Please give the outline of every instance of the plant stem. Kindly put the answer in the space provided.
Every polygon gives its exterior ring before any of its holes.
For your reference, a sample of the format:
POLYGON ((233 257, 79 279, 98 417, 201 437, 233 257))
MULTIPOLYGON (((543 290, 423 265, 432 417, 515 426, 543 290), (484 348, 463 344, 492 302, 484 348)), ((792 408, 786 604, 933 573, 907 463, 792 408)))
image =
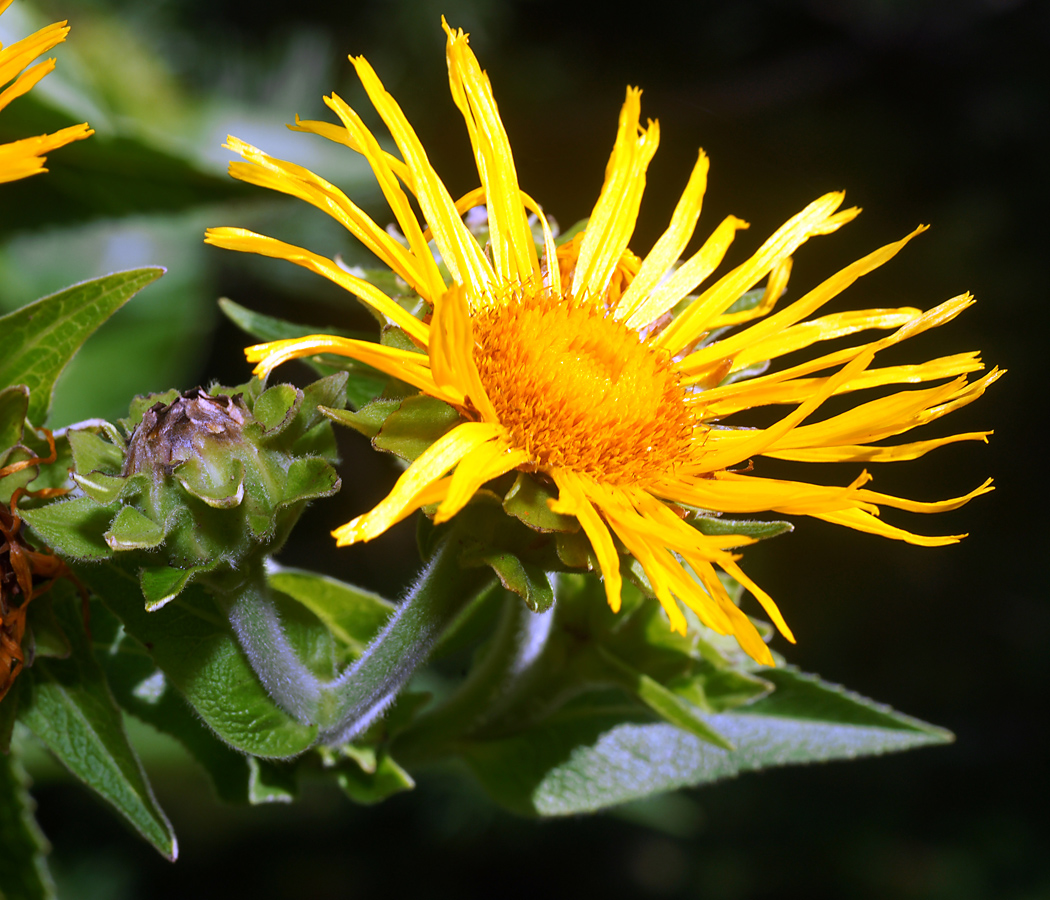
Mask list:
POLYGON ((435 551, 401 605, 358 660, 333 680, 320 679, 304 665, 286 637, 261 567, 235 586, 218 590, 228 603, 230 621, 257 675, 273 700, 303 724, 318 724, 321 743, 346 743, 377 720, 416 670, 424 663, 437 640, 480 591, 489 586, 494 577, 489 569, 460 567, 461 540, 454 528, 435 551))
POLYGON ((553 609, 541 614, 530 612, 518 596, 510 595, 506 599, 499 624, 480 661, 473 667, 469 676, 452 696, 437 708, 422 715, 405 731, 396 737, 392 750, 401 763, 410 764, 435 759, 451 752, 453 740, 497 726, 509 709, 518 707, 534 678, 537 660, 549 651, 548 639, 554 619, 553 609))

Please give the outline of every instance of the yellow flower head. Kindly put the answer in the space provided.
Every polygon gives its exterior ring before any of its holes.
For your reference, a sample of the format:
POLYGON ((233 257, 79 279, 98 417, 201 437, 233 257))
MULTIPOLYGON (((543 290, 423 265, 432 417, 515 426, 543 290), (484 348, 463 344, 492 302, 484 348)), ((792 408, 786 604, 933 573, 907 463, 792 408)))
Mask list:
POLYGON ((619 609, 621 589, 618 544, 641 564, 674 629, 686 631, 682 602, 715 632, 734 634, 753 659, 772 664, 772 657, 748 617, 731 601, 717 574, 719 568, 749 588, 786 638, 792 635, 771 598, 743 574, 731 549, 751 542, 745 535, 704 535, 687 521, 691 508, 730 514, 767 512, 805 515, 925 546, 955 542, 961 536, 923 537, 881 522, 880 505, 924 513, 952 509, 991 489, 988 482, 964 497, 933 503, 914 502, 870 491, 866 472, 843 488, 768 478, 752 472, 751 461, 762 455, 786 460, 863 462, 912 459, 953 440, 985 440, 986 431, 889 446, 876 445, 976 399, 999 372, 968 383, 966 375, 983 367, 974 352, 914 365, 872 367, 878 352, 955 317, 973 301, 965 294, 926 312, 911 308, 865 310, 814 316, 831 298, 896 254, 920 230, 857 261, 776 312, 795 251, 812 236, 828 234, 855 217, 857 209, 839 210, 844 195, 827 193, 784 224, 746 261, 707 285, 743 221, 728 216, 692 256, 681 258, 697 224, 709 165, 702 151, 665 232, 642 260, 628 249, 659 131, 656 121, 640 126, 640 91, 628 88, 602 190, 582 235, 557 247, 543 210, 518 184, 512 152, 488 82, 462 32, 445 26, 450 86, 472 143, 481 186, 456 201, 450 196, 401 110, 364 58, 351 58, 365 90, 392 135, 401 157, 386 152, 353 109, 335 94, 325 99, 342 124, 297 120, 297 128, 343 144, 367 158, 405 239, 403 244, 377 225, 337 188, 303 168, 275 159, 231 136, 227 145, 244 159, 230 164, 232 176, 304 199, 332 215, 433 307, 430 323, 415 318, 375 286, 311 251, 238 228, 211 228, 205 240, 218 246, 287 259, 341 285, 406 332, 424 353, 324 335, 253 346, 246 353, 262 377, 286 359, 335 352, 369 364, 457 408, 462 419, 411 464, 382 503, 333 532, 341 545, 370 540, 422 506, 437 504, 436 523, 452 518, 485 483, 514 469, 539 474, 558 488, 552 510, 576 517, 594 549, 612 609, 619 609), (765 362, 830 339, 875 329, 886 336, 766 374, 765 362), (930 382, 937 385, 890 393, 821 420, 816 413, 827 398, 863 389, 930 382), (766 428, 731 428, 732 414, 771 404, 787 411, 766 428), (489 242, 481 247, 462 217, 481 203, 487 208, 489 242), (541 253, 530 229, 530 212, 543 232, 541 253), (448 284, 430 248, 435 247, 451 278, 448 284), (426 223, 419 222, 409 198, 417 202, 426 223), (741 297, 765 279, 765 290, 741 297))
MULTIPOLYGON (((29 64, 64 40, 70 30, 64 20, 48 26, 5 48, 0 45, 0 112, 15 98, 26 93, 55 67, 55 59, 48 59, 29 68, 29 64)), ((12 181, 47 171, 44 167, 45 154, 74 141, 89 137, 94 132, 85 123, 63 129, 52 134, 27 138, 0 145, 0 183, 12 181)), ((12 0, 0 0, 0 16, 9 7, 12 0)))

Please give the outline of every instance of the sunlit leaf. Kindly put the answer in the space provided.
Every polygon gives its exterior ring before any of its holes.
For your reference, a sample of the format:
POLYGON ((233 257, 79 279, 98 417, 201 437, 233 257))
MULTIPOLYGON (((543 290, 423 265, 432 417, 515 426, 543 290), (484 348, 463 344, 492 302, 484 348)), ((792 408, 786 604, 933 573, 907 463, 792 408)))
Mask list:
POLYGON ((24 384, 31 390, 27 417, 36 424, 43 424, 49 410, 55 383, 62 371, 90 334, 140 290, 161 276, 165 270, 161 268, 149 268, 116 273, 76 285, 44 298, 0 318, 0 332, 3 336, 3 352, 0 356, 0 386, 24 384))

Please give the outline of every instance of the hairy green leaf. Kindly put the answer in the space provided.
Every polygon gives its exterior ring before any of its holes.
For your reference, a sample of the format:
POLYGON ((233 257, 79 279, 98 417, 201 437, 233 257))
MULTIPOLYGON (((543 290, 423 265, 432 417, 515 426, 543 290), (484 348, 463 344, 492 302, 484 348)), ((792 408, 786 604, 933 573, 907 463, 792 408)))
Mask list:
POLYGON ((61 372, 84 342, 98 327, 140 290, 161 276, 165 270, 161 268, 145 268, 112 274, 76 285, 39 300, 0 318, 0 331, 4 336, 4 352, 0 360, 0 385, 25 384, 30 390, 28 418, 36 424, 43 424, 50 408, 54 386, 61 372))
POLYGON ((178 854, 176 838, 166 817, 156 801, 144 772, 125 732, 121 713, 111 694, 103 671, 94 658, 78 610, 69 602, 59 604, 56 613, 73 646, 73 653, 68 660, 40 659, 25 674, 28 686, 22 688, 19 720, 37 736, 71 773, 115 807, 146 840, 168 859, 174 860, 178 854))
MULTIPOLYGON (((708 783, 749 771, 784 765, 856 758, 946 742, 946 733, 931 727, 915 728, 915 721, 889 713, 896 726, 857 725, 837 720, 797 719, 767 715, 714 714, 706 721, 737 748, 723 750, 673 725, 648 721, 630 707, 608 703, 604 707, 590 698, 567 706, 540 725, 514 737, 466 745, 463 752, 468 765, 494 799, 515 811, 550 816, 587 812, 683 787, 708 783)), ((856 704, 878 706, 862 698, 853 698, 856 704)))

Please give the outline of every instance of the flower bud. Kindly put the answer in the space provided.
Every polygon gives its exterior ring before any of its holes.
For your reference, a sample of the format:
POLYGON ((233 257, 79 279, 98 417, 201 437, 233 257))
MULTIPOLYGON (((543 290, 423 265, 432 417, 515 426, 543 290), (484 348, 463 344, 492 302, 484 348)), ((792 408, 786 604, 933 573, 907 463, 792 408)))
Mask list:
POLYGON ((333 495, 341 484, 329 462, 336 454, 330 425, 317 410, 318 405, 339 406, 345 402, 346 373, 339 373, 301 390, 285 383, 265 389, 257 379, 237 388, 196 389, 137 398, 122 425, 128 436, 126 444, 116 427, 105 429, 109 440, 89 430, 69 432, 74 464, 73 478, 84 496, 38 510, 30 522, 61 553, 83 559, 114 558, 137 567, 147 608, 155 610, 174 597, 192 580, 229 581, 280 548, 308 500, 333 495))

